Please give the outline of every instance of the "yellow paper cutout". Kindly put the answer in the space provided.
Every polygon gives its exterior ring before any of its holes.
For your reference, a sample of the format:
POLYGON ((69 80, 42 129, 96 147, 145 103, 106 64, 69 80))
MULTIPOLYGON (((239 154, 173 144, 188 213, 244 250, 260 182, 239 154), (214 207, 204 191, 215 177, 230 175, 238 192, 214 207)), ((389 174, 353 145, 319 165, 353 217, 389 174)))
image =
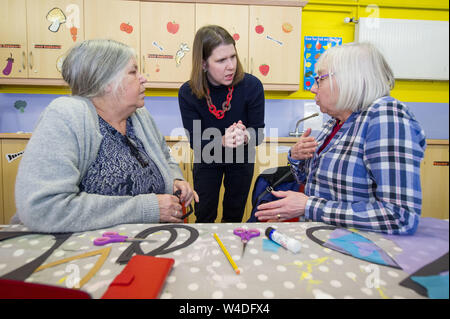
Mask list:
POLYGON ((101 255, 100 256, 95 264, 87 274, 83 277, 79 283, 79 287, 75 287, 78 289, 80 288, 93 277, 98 270, 99 270, 106 260, 110 252, 111 247, 106 247, 101 249, 84 253, 84 254, 74 256, 59 260, 43 265, 37 268, 34 272, 38 272, 42 270, 46 269, 78 259, 80 259, 97 255, 101 255))

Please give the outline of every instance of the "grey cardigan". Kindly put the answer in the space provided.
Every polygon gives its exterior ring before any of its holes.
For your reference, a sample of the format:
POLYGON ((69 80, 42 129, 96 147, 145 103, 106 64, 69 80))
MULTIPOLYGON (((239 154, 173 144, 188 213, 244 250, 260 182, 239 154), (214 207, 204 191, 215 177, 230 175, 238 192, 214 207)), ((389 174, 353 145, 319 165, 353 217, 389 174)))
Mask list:
MULTIPOLYGON (((79 185, 91 164, 96 158, 103 137, 100 133, 97 111, 90 100, 82 97, 60 97, 51 102, 41 115, 37 125, 27 145, 18 170, 15 188, 15 195, 18 218, 31 230, 43 232, 75 232, 101 228, 127 223, 159 223, 159 208, 156 194, 144 194, 136 196, 107 196, 80 192, 79 185)), ((140 108, 131 117, 136 134, 142 141, 148 154, 158 167, 163 176, 165 184, 165 193, 173 194, 173 179, 184 179, 179 166, 173 159, 166 144, 153 119, 145 108, 140 108)))

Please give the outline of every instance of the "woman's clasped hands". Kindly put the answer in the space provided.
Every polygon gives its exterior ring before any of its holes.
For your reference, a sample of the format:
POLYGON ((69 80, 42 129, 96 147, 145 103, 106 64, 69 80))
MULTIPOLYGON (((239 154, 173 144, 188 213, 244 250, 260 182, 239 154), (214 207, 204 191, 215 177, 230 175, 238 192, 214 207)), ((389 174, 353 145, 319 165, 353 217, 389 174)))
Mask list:
POLYGON ((245 126, 240 119, 237 123, 234 123, 227 128, 223 137, 222 138, 222 145, 226 147, 233 148, 235 148, 247 143, 248 143, 249 138, 249 134, 245 126))

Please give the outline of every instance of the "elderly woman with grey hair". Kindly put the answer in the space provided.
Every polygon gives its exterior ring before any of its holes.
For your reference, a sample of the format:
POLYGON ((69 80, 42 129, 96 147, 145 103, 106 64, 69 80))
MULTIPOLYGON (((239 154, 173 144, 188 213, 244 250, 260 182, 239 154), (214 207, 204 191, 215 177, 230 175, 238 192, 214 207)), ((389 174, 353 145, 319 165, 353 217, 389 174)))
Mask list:
POLYGON ((167 145, 149 113, 144 107, 145 87, 146 79, 139 73, 133 48, 112 40, 87 40, 73 47, 63 61, 62 76, 72 90, 72 96, 54 99, 41 115, 36 127, 26 148, 17 174, 15 194, 16 193, 17 218, 32 230, 44 232, 72 232, 103 228, 119 224, 135 223, 182 222, 182 204, 188 205, 193 200, 198 201, 198 196, 183 178, 180 168, 170 155, 167 145), (172 194, 181 193, 178 197, 172 194))
POLYGON ((288 160, 298 181, 305 184, 305 193, 293 192, 272 192, 279 199, 259 206, 255 215, 261 220, 275 219, 280 220, 303 216, 309 220, 325 222, 333 225, 392 234, 413 234, 416 230, 421 212, 422 200, 420 177, 420 163, 423 158, 426 145, 424 132, 407 106, 390 96, 390 91, 394 85, 394 75, 384 58, 374 46, 366 43, 352 43, 328 49, 319 59, 316 65, 317 80, 310 91, 315 94, 315 100, 321 111, 332 117, 315 139, 308 128, 289 152, 288 160))

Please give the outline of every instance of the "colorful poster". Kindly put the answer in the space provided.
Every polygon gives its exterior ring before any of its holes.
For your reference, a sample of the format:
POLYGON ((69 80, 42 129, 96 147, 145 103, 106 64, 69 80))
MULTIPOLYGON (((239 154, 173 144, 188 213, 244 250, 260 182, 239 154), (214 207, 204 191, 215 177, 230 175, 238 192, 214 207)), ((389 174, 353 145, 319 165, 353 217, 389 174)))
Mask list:
POLYGON ((314 69, 316 63, 322 53, 330 47, 342 44, 342 38, 338 37, 325 37, 305 36, 304 39, 304 78, 304 90, 310 90, 314 83, 314 76, 316 75, 314 69))

